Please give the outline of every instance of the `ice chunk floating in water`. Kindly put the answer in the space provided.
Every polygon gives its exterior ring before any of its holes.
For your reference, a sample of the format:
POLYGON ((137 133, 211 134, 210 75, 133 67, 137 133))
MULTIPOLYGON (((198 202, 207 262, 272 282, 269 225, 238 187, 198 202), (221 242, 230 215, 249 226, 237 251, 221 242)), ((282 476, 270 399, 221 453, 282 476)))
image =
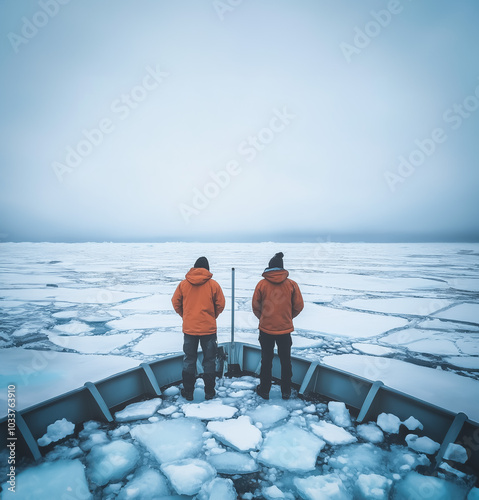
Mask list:
POLYGON ((251 419, 247 416, 241 416, 236 419, 227 420, 220 422, 209 422, 207 427, 209 431, 224 443, 239 451, 246 451, 258 449, 262 441, 261 431, 251 423, 251 419))
POLYGON ((37 440, 40 446, 46 446, 52 443, 60 440, 73 433, 75 428, 75 425, 64 418, 56 421, 52 424, 48 425, 46 434, 37 440))
POLYGON ((44 463, 40 465, 32 467, 18 474, 16 478, 16 491, 12 492, 8 491, 8 483, 2 484, 2 499, 29 500, 33 499, 38 500, 49 500, 67 498, 71 498, 71 492, 75 492, 78 498, 88 500, 93 498, 89 490, 87 481, 85 475, 85 470, 83 464, 78 460, 60 460, 60 461, 44 463))
POLYGON ((161 397, 129 405, 121 411, 115 413, 115 420, 119 422, 123 422, 135 420, 140 419, 145 419, 153 415, 161 405, 162 403, 161 397))
POLYGON ((258 460, 266 465, 294 472, 305 472, 314 470, 317 456, 326 443, 313 434, 291 424, 286 424, 267 433, 264 443, 258 456, 258 460))
POLYGON ((202 435, 205 430, 204 424, 199 421, 185 418, 180 418, 175 420, 170 420, 149 424, 144 424, 134 427, 130 432, 133 438, 139 442, 150 451, 160 464, 186 458, 193 457, 199 453, 203 446, 203 439, 202 435))
POLYGON ((205 461, 197 459, 187 459, 162 465, 161 468, 178 494, 187 495, 194 495, 198 493, 202 485, 212 480, 216 474, 215 469, 205 461))

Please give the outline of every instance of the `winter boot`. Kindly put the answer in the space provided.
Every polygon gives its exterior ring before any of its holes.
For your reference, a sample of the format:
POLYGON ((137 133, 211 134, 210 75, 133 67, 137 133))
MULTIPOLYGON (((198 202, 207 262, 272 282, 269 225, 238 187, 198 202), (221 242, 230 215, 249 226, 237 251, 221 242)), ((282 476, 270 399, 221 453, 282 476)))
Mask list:
POLYGON ((183 371, 182 373, 183 383, 183 389, 181 390, 181 394, 185 399, 189 401, 193 401, 194 386, 195 386, 196 377, 194 374, 187 372, 183 371))
POLYGON ((215 389, 215 384, 216 378, 214 373, 212 374, 208 373, 208 374, 204 373, 203 377, 205 384, 205 398, 206 400, 210 400, 214 398, 216 394, 215 389))

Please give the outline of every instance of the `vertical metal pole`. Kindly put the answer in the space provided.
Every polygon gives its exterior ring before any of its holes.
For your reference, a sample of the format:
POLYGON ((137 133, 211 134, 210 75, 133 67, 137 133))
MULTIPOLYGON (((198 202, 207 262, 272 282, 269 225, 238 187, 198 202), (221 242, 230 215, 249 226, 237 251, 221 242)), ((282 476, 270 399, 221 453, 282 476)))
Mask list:
POLYGON ((235 268, 232 268, 232 283, 231 304, 231 331, 230 352, 232 353, 234 349, 234 322, 235 300, 235 268))

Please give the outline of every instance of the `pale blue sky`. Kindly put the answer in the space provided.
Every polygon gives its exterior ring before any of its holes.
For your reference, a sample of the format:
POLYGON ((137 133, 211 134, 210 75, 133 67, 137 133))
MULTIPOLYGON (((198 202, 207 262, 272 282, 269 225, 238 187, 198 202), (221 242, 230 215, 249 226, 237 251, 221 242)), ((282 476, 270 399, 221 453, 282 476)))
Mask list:
POLYGON ((308 235, 324 239, 349 234, 352 238, 479 239, 478 163, 479 101, 479 30, 479 2, 424 1, 239 0, 217 0, 61 1, 0 0, 1 119, 0 182, 0 240, 73 241, 192 239, 269 239, 278 235, 308 235), (429 156, 412 152, 438 128, 440 141, 429 156), (90 148, 90 154, 73 165, 67 163, 68 148, 90 148), (83 132, 98 128, 101 121, 109 132, 89 138, 98 144, 86 144, 83 132), (398 170, 401 156, 409 157, 419 165, 398 170), (222 173, 213 186, 211 172, 225 171, 229 165, 229 182, 222 173), (367 42, 358 37, 358 30, 376 35, 367 42), (453 109, 455 103, 472 111, 453 109))

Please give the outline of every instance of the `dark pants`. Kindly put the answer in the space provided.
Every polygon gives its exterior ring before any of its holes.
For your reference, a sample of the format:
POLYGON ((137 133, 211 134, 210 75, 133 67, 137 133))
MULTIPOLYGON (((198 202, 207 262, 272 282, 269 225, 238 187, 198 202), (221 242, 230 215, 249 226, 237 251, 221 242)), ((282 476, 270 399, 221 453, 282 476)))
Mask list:
POLYGON ((291 351, 292 341, 290 332, 287 334, 273 335, 260 331, 259 340, 261 347, 261 361, 260 382, 261 390, 269 394, 272 382, 272 365, 274 354, 274 348, 276 342, 281 365, 281 389, 283 394, 290 394, 291 390, 292 364, 291 366, 291 351))
POLYGON ((205 388, 205 392, 211 393, 214 389, 216 368, 217 339, 217 335, 213 334, 200 336, 184 334, 184 340, 183 349, 184 353, 183 366, 183 379, 184 387, 187 392, 193 392, 196 375, 196 369, 198 345, 200 342, 203 355, 203 360, 202 364, 204 372, 205 388))

